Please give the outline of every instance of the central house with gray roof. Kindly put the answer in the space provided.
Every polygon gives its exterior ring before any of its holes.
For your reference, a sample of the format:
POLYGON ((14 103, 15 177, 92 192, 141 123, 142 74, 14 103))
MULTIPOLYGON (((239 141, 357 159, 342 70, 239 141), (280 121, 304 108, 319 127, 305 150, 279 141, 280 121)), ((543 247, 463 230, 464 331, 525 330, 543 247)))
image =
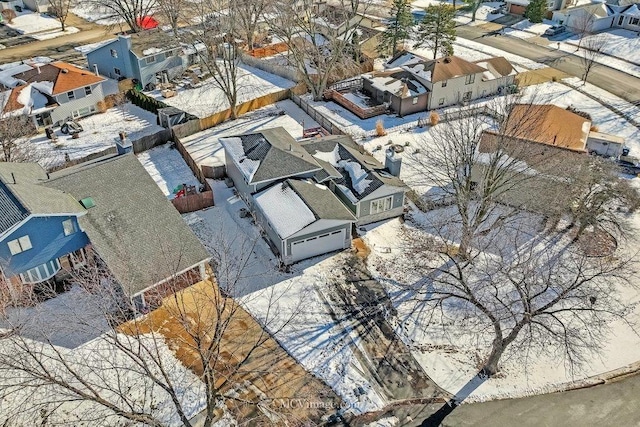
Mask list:
POLYGON ((361 225, 402 215, 407 186, 399 179, 400 159, 390 153, 384 166, 368 153, 360 151, 360 147, 347 136, 334 136, 298 141, 281 127, 233 137, 223 137, 220 141, 225 150, 226 170, 240 196, 245 200, 268 239, 270 245, 286 265, 306 258, 351 247, 352 224, 361 225))

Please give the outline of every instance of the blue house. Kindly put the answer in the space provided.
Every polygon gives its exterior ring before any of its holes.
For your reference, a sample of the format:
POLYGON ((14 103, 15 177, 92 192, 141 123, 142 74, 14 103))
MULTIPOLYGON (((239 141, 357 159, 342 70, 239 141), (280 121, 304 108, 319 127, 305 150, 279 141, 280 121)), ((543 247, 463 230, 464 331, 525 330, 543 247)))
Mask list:
POLYGON ((174 288, 165 284, 177 284, 187 286, 206 277, 210 256, 189 227, 132 153, 105 157, 49 174, 37 164, 0 162, 0 288, 21 289, 23 285, 32 285, 56 278, 63 278, 68 271, 97 263, 108 268, 111 281, 138 307, 154 304, 174 288))
POLYGON ((79 224, 78 218, 86 214, 86 210, 79 202, 69 195, 37 184, 38 181, 47 181, 48 175, 38 164, 3 163, 0 169, 0 272, 0 276, 12 282, 27 284, 39 283, 53 278, 64 266, 74 266, 85 261, 84 247, 89 243, 88 237, 79 224))
POLYGON ((189 66, 199 61, 198 53, 205 49, 204 45, 192 47, 180 45, 171 34, 158 29, 152 29, 129 35, 120 35, 116 38, 102 43, 85 53, 90 70, 97 70, 99 74, 115 79, 126 78, 136 79, 140 83, 142 88, 149 89, 158 84, 178 76, 189 66))

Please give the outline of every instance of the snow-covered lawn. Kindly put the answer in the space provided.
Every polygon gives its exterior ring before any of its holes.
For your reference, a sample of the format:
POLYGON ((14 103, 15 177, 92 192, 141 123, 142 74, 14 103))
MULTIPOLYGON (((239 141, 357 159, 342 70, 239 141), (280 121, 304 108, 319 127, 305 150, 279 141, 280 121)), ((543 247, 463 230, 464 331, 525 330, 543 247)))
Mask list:
POLYGON ((542 23, 532 23, 528 20, 523 20, 513 25, 509 28, 504 28, 504 34, 515 37, 524 39, 542 35, 549 28, 554 25, 554 22, 544 19, 542 23))
POLYGON ((23 34, 27 34, 37 39, 42 40, 53 38, 67 34, 75 33, 79 31, 76 27, 67 27, 64 33, 60 31, 61 25, 59 21, 52 17, 27 10, 22 12, 18 12, 17 17, 13 19, 11 23, 5 22, 5 25, 23 34))
MULTIPOLYGON (((495 2, 483 2, 478 8, 476 12, 476 22, 471 22, 472 12, 458 9, 455 19, 455 21, 461 24, 476 25, 480 25, 488 21, 492 21, 505 15, 501 13, 495 14, 489 13, 493 10, 498 9, 506 3, 497 1, 495 2)), ((411 2, 412 9, 416 10, 424 9, 431 5, 435 5, 444 3, 453 6, 453 1, 449 0, 418 0, 411 2)), ((461 1, 456 1, 456 7, 458 8, 465 3, 461 1)))
POLYGON ((174 198, 173 190, 180 184, 192 185, 197 188, 201 185, 178 151, 171 148, 170 144, 166 144, 151 149, 137 155, 138 159, 166 196, 171 199, 174 198))
POLYGON ((99 6, 95 3, 78 1, 73 4, 73 7, 70 8, 70 12, 83 19, 101 25, 115 25, 123 23, 125 21, 118 17, 114 17, 114 13, 107 8, 99 6))
MULTIPOLYGON (((222 90, 216 85, 214 80, 210 78, 193 89, 178 88, 177 95, 171 98, 164 99, 159 90, 151 91, 150 95, 172 106, 176 107, 201 118, 223 111, 230 105, 222 90)), ((237 85, 238 91, 238 105, 265 95, 295 86, 294 82, 261 70, 243 65, 239 68, 237 85)))
MULTIPOLYGON (((585 39, 591 37, 602 37, 606 39, 606 44, 603 50, 604 55, 600 55, 595 58, 595 61, 606 66, 626 72, 636 77, 640 78, 640 38, 636 32, 622 29, 616 29, 585 37, 585 39)), ((579 41, 579 35, 573 35, 560 43, 560 50, 582 56, 584 48, 580 48, 580 51, 576 51, 579 41)), ((553 47, 557 47, 557 41, 550 44, 553 47)))
MULTIPOLYGON (((493 57, 504 57, 515 67, 517 71, 521 71, 539 69, 548 67, 546 65, 538 63, 532 60, 491 47, 474 41, 461 38, 457 38, 454 44, 454 54, 463 58, 469 61, 477 61, 493 57)), ((411 51, 428 58, 433 58, 433 52, 427 49, 421 48, 413 48, 414 41, 410 41, 407 45, 411 46, 411 51)))
POLYGON ((233 121, 227 121, 215 127, 197 133, 180 140, 191 156, 199 165, 214 166, 224 165, 225 161, 224 151, 217 139, 224 136, 234 136, 249 132, 276 127, 283 127, 296 139, 302 138, 303 128, 312 128, 320 126, 291 100, 284 100, 272 105, 248 113, 233 121))
MULTIPOLYGON (((241 271, 230 274, 239 282, 234 285, 234 291, 251 314, 264 323, 272 332, 278 331, 275 337, 286 350, 308 370, 329 384, 356 413, 378 409, 383 406, 382 400, 361 373, 362 369, 351 348, 353 344, 350 334, 335 324, 319 293, 327 291, 329 282, 335 277, 344 258, 342 254, 320 256, 294 264, 288 274, 277 270, 277 259, 261 236, 258 228, 250 218, 241 218, 240 209, 247 209, 245 203, 222 181, 210 181, 215 195, 216 205, 206 210, 183 215, 183 217, 210 253, 219 255, 223 253, 226 259, 247 259, 247 266, 241 271), (355 397, 357 387, 362 387, 366 392, 363 396, 355 397)), ((225 282, 225 277, 218 277, 218 281, 225 282)))
MULTIPOLYGON (((594 357, 580 370, 572 372, 561 355, 529 354, 526 363, 520 358, 509 355, 502 360, 501 376, 484 381, 469 382, 476 376, 479 359, 486 356, 491 336, 479 339, 477 335, 440 327, 424 328, 428 314, 420 310, 419 299, 405 293, 407 289, 394 284, 411 284, 423 279, 412 267, 413 260, 404 250, 409 245, 407 230, 417 231, 410 222, 403 224, 398 220, 392 220, 369 229, 363 237, 372 250, 368 264, 394 297, 398 311, 396 326, 400 336, 413 350, 413 354, 428 375, 439 385, 460 398, 470 395, 467 401, 479 401, 537 394, 562 389, 566 384, 632 364, 640 359, 640 338, 623 320, 610 324, 612 332, 607 342, 603 342, 603 351, 600 357, 594 357)), ((415 214, 423 221, 428 217, 455 217, 452 209, 445 208, 425 214, 415 214)), ((625 289, 624 298, 631 302, 640 300, 640 295, 637 290, 625 289)), ((640 313, 636 310, 628 319, 632 321, 640 321, 640 313)))
POLYGON ((56 129, 57 140, 55 142, 46 138, 45 133, 39 134, 28 141, 35 150, 35 155, 39 163, 45 167, 56 165, 64 162, 66 154, 71 159, 77 159, 115 146, 115 141, 118 137, 119 132, 124 131, 130 140, 135 140, 143 136, 153 134, 164 129, 156 124, 156 116, 152 113, 142 109, 132 104, 126 104, 124 108, 124 115, 121 108, 111 108, 104 113, 100 113, 78 120, 84 130, 77 139, 73 139, 68 135, 60 133, 60 127, 56 129))

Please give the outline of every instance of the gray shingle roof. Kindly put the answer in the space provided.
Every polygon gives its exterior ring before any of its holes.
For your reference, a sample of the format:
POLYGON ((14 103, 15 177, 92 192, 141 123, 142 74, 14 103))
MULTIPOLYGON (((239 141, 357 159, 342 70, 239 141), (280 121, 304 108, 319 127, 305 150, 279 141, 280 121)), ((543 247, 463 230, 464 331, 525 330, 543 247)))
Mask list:
POLYGON ((250 183, 257 183, 320 170, 320 166, 312 156, 300 146, 300 145, 284 128, 280 127, 261 131, 256 133, 239 136, 242 141, 243 148, 247 158, 261 162, 253 175, 250 183))
MULTIPOLYGON (((379 171, 384 170, 384 166, 369 154, 360 152, 359 146, 349 136, 330 136, 326 137, 308 140, 300 143, 302 147, 312 155, 319 151, 327 153, 333 151, 337 144, 339 148, 338 152, 341 159, 353 161, 357 162, 367 173, 366 179, 372 181, 362 193, 357 192, 354 188, 351 182, 351 178, 348 172, 342 168, 338 168, 341 178, 335 179, 336 184, 346 185, 358 200, 363 199, 384 185, 402 188, 407 186, 403 181, 396 177, 390 175, 386 176, 379 173, 379 171)), ((326 162, 319 161, 323 167, 326 162)), ((325 169, 328 175, 332 172, 325 169)), ((335 172, 336 168, 331 167, 335 172)))
POLYGON ((21 221, 29 215, 28 211, 20 203, 4 183, 0 179, 0 233, 3 233, 8 230, 13 226, 21 221))
POLYGON ((300 197, 315 215, 319 219, 334 219, 355 221, 355 217, 334 194, 329 188, 305 181, 291 179, 286 181, 300 197))
POLYGON ((94 247, 106 263, 127 294, 131 296, 179 272, 208 259, 209 255, 179 214, 169 202, 133 154, 101 159, 57 172, 51 175, 51 180, 43 184, 47 187, 67 192, 76 200, 91 197, 95 203, 80 220, 80 224, 87 234, 94 247))

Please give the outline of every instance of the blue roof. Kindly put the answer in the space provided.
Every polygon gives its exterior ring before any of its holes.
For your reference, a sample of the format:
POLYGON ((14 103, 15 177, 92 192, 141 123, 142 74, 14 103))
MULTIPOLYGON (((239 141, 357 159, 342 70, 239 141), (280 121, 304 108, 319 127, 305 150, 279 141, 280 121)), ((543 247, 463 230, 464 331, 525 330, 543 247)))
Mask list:
POLYGON ((28 211, 19 201, 4 183, 0 179, 0 233, 3 233, 30 215, 28 211))

